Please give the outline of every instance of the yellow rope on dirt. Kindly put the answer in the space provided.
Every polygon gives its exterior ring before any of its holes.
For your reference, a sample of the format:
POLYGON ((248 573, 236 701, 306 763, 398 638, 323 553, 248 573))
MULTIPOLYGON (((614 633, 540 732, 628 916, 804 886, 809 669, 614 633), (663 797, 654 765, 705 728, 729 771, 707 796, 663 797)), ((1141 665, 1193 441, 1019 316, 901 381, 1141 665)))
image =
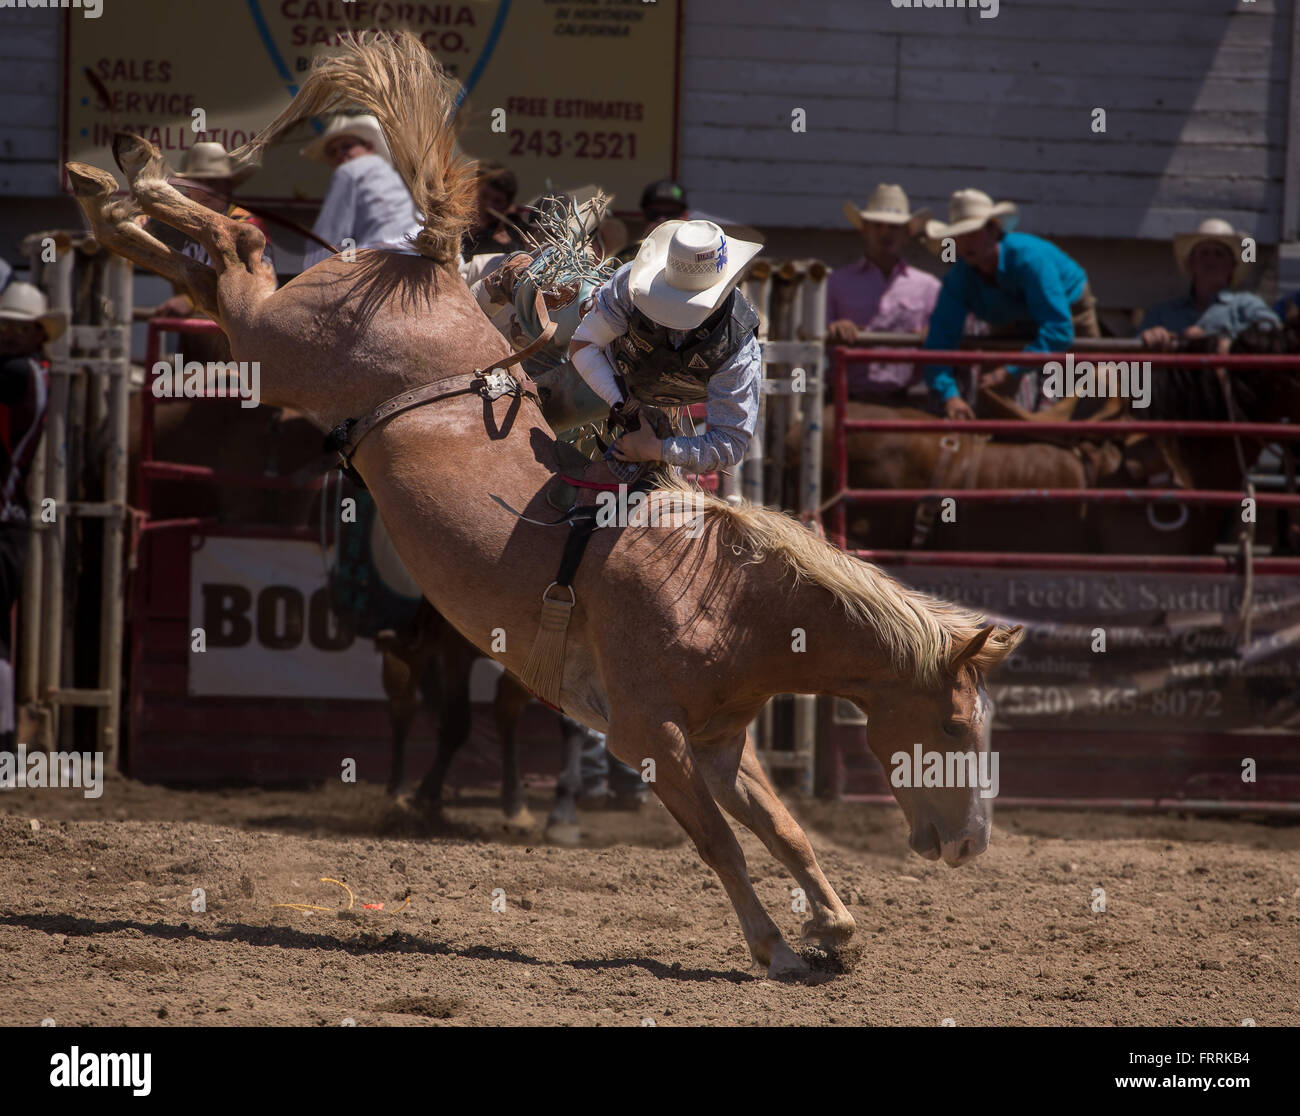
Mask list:
MULTIPOLYGON (((273 908, 286 908, 304 911, 312 910, 331 911, 336 909, 323 906, 300 903, 277 903, 272 905, 273 908)), ((348 911, 353 909, 355 899, 353 894, 346 884, 336 879, 323 877, 319 881, 336 884, 345 890, 349 897, 348 911)), ((410 905, 411 898, 408 894, 402 906, 388 913, 396 914, 403 910, 410 905)))
POLYGON ((350 910, 354 907, 354 896, 350 889, 347 885, 338 880, 331 878, 320 878, 320 882, 329 882, 341 887, 346 891, 349 897, 349 904, 347 909, 350 910))

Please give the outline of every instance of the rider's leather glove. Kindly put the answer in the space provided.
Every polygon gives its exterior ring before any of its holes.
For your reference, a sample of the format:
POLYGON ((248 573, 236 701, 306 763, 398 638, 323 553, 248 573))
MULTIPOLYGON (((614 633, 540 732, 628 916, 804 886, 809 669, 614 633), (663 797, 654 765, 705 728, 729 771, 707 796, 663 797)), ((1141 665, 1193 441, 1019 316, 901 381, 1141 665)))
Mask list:
POLYGON ((639 404, 634 400, 626 400, 611 407, 607 425, 612 429, 620 429, 626 432, 631 432, 640 428, 639 404))

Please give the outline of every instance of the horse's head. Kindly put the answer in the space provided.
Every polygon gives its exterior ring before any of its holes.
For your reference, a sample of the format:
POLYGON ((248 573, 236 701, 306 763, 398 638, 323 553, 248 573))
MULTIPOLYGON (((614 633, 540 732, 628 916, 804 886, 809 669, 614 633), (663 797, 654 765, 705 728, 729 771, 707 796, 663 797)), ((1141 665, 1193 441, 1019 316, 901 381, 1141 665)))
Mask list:
POLYGON ((909 845, 920 856, 956 867, 984 852, 990 840, 993 798, 998 790, 997 757, 989 751, 993 711, 983 680, 1021 641, 1021 629, 988 625, 953 650, 936 685, 880 691, 868 707, 868 738, 910 826, 909 845))

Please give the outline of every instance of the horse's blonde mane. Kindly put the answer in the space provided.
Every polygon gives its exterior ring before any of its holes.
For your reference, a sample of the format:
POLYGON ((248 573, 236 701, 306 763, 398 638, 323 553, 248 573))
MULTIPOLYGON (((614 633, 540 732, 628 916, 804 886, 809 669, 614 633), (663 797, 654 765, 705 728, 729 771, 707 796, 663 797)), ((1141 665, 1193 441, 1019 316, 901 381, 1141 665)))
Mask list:
POLYGON ((443 265, 458 259, 462 237, 472 221, 476 205, 477 163, 457 150, 454 119, 461 88, 413 34, 403 31, 393 34, 382 32, 349 32, 340 37, 338 53, 315 57, 310 73, 289 106, 250 142, 230 154, 237 168, 258 164, 262 150, 273 140, 307 118, 344 111, 370 113, 377 118, 389 148, 393 164, 411 194, 417 212, 425 223, 413 246, 421 254, 443 265))
MULTIPOLYGON (((804 527, 787 513, 752 504, 731 505, 666 474, 660 474, 659 486, 666 489, 691 489, 697 509, 724 529, 723 541, 751 552, 753 561, 761 561, 773 553, 779 556, 796 583, 809 582, 828 591, 852 621, 874 631, 896 670, 911 677, 917 686, 936 686, 960 650, 986 626, 983 615, 906 587, 875 566, 854 558, 804 527)), ((968 661, 983 673, 995 668, 1020 641, 1021 632, 998 627, 968 661)))

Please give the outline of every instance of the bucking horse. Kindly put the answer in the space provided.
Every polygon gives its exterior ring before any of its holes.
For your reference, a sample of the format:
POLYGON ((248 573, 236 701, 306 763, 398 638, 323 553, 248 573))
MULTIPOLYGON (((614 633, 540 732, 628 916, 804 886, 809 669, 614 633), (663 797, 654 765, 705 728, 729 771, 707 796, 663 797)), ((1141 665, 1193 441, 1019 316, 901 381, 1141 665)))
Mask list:
MULTIPOLYGON (((337 53, 319 58, 284 113, 233 157, 248 166, 270 141, 311 116, 358 107, 377 116, 424 225, 408 251, 370 250, 327 258, 276 291, 259 230, 201 207, 172 188, 158 148, 135 134, 117 133, 112 150, 132 195, 117 201, 114 175, 84 164, 67 164, 76 197, 105 247, 180 284, 224 329, 236 360, 261 362, 262 403, 298 409, 327 432, 354 418, 346 456, 369 488, 401 559, 429 600, 470 641, 523 679, 569 533, 540 526, 555 518, 546 496, 564 468, 555 437, 525 376, 488 371, 514 365, 510 345, 483 314, 455 269, 461 240, 475 206, 475 164, 456 146, 457 85, 414 36, 366 33, 346 37, 337 53), (210 268, 166 247, 131 219, 141 211, 205 245, 210 268)), ((596 529, 572 583, 567 641, 552 704, 607 735, 609 751, 645 775, 727 890, 753 958, 773 977, 797 978, 810 971, 757 899, 740 846, 719 806, 756 834, 805 891, 813 915, 803 928, 804 940, 831 953, 849 949, 855 921, 824 877, 809 841, 766 780, 746 729, 771 696, 781 693, 832 695, 852 701, 868 715, 871 748, 887 768, 896 749, 976 755, 988 748, 992 713, 983 680, 1017 645, 1021 632, 985 623, 980 615, 910 590, 816 537, 789 516, 759 506, 728 506, 663 473, 648 496, 650 523, 596 529), (691 496, 690 511, 656 517, 655 509, 680 507, 691 496)), ((957 867, 985 850, 992 814, 974 779, 965 786, 895 786, 916 853, 957 867)))

